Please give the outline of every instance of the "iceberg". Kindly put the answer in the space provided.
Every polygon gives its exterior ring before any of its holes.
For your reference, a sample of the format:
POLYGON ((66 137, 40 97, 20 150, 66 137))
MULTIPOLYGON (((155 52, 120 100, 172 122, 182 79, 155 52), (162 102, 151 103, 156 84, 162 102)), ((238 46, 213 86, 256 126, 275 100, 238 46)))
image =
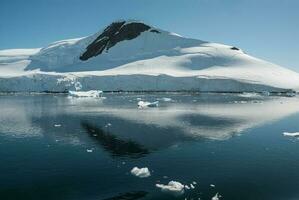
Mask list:
POLYGON ((86 97, 97 98, 101 98, 103 93, 102 91, 98 90, 92 90, 88 91, 69 91, 69 95, 73 97, 86 97))
POLYGON ((156 184, 156 188, 157 187, 161 189, 161 191, 165 192, 169 192, 175 194, 183 194, 184 192, 184 190, 185 186, 179 182, 175 181, 170 181, 167 185, 161 184, 156 184))
POLYGON ((153 107, 158 107, 159 101, 151 102, 143 101, 139 101, 138 104, 139 109, 140 108, 153 107))
POLYGON ((148 168, 147 167, 143 168, 134 167, 131 171, 131 174, 140 178, 145 178, 151 176, 151 174, 148 168))
POLYGON ((299 137, 299 132, 292 132, 294 133, 287 132, 283 132, 283 135, 286 136, 295 137, 299 137))

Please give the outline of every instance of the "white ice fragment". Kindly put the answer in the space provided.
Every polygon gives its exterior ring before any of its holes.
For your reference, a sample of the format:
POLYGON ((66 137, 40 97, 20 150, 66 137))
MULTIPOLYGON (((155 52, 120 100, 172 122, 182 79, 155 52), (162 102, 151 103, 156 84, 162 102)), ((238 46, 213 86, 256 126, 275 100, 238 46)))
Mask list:
POLYGON ((54 124, 54 127, 61 127, 61 124, 54 124))
POLYGON ((92 149, 88 149, 86 150, 88 153, 92 153, 94 151, 92 149))
POLYGON ((102 97, 103 92, 99 90, 91 90, 89 91, 69 91, 69 95, 75 97, 87 97, 98 98, 102 97))
POLYGON ((143 101, 139 101, 138 104, 139 109, 140 108, 153 107, 158 107, 159 101, 151 102, 143 101))
POLYGON ((198 183, 195 181, 193 181, 192 184, 195 185, 198 183))
POLYGON ((79 82, 75 82, 74 86, 76 91, 83 89, 82 88, 82 84, 79 82))
POLYGON ((262 94, 266 96, 270 96, 270 92, 268 91, 262 91, 262 94))
POLYGON ((134 167, 131 171, 131 174, 138 177, 143 178, 145 178, 151 176, 151 174, 148 168, 147 167, 143 168, 134 167))
POLYGON ((157 187, 161 189, 161 191, 165 192, 169 192, 175 194, 180 194, 184 193, 184 185, 179 182, 175 181, 170 181, 167 185, 161 184, 156 184, 156 188, 157 187))
POLYGON ((220 194, 219 196, 217 192, 216 195, 212 197, 212 199, 210 200, 219 200, 220 198, 220 194))
POLYGON ((210 184, 211 187, 215 187, 215 185, 214 184, 210 184))
POLYGON ((169 102, 173 100, 170 98, 165 97, 161 98, 162 101, 169 102))
POLYGON ((190 188, 193 189, 196 187, 192 184, 190 184, 190 188))
POLYGON ((187 185, 183 186, 185 187, 185 189, 189 190, 191 188, 187 185))
POLYGON ((261 97, 261 95, 257 93, 251 92, 244 92, 240 94, 237 96, 248 98, 261 97))
POLYGON ((299 136, 299 132, 292 132, 294 133, 287 132, 283 132, 283 134, 284 136, 297 137, 299 136))
POLYGON ((105 126, 105 127, 109 127, 113 125, 111 123, 107 123, 105 126))

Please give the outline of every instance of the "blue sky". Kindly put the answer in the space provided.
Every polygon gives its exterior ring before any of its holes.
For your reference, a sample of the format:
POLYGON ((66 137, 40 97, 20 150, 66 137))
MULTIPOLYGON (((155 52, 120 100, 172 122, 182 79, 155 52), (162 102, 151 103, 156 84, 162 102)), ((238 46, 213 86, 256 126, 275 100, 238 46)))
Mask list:
POLYGON ((135 19, 142 20, 152 25, 189 37, 232 45, 242 48, 245 52, 292 69, 299 71, 299 0, 293 0, 0 0, 0 49, 42 47, 53 41, 64 39, 86 36, 98 31, 111 22, 120 19, 135 19))

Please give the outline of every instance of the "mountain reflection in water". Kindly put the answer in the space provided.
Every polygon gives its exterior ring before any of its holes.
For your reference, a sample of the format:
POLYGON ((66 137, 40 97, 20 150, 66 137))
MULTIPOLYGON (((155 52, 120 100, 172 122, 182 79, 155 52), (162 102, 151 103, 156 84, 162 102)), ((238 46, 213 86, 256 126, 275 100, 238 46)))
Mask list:
POLYGON ((123 157, 138 158, 143 156, 149 153, 149 150, 148 150, 141 145, 131 140, 129 140, 121 139, 109 132, 102 129, 101 128, 91 124, 86 121, 82 121, 84 122, 81 122, 81 126, 85 129, 91 138, 95 140, 107 151, 111 153, 113 157, 123 157))
POLYGON ((118 195, 114 197, 103 199, 106 200, 135 200, 140 199, 146 196, 147 194, 147 192, 141 191, 137 191, 135 192, 129 192, 122 194, 118 195))

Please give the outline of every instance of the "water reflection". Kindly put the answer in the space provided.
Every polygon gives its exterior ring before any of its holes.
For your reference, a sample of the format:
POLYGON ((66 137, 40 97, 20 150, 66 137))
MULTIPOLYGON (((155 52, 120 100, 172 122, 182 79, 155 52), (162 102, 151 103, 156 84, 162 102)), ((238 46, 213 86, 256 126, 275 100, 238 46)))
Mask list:
MULTIPOLYGON (((48 95, 32 96, 0 96, 0 103, 1 108, 0 119, 0 132, 9 136, 18 137, 32 137, 39 136, 54 137, 59 140, 70 140, 70 143, 84 143, 84 139, 79 131, 69 131, 70 129, 75 130, 84 128, 88 130, 88 125, 81 126, 81 121, 89 118, 93 118, 88 122, 97 122, 91 124, 96 124, 100 121, 113 121, 114 125, 112 129, 114 136, 102 134, 100 143, 108 149, 109 148, 112 154, 121 155, 118 151, 118 147, 110 146, 106 143, 113 141, 123 148, 128 148, 129 153, 131 150, 128 145, 137 146, 145 155, 149 149, 157 149, 163 146, 170 146, 180 141, 204 138, 219 140, 227 139, 247 129, 262 125, 263 124, 286 117, 299 111, 299 102, 297 97, 293 98, 277 97, 258 97, 258 101, 253 98, 246 98, 235 95, 196 95, 198 96, 176 94, 166 95, 110 94, 106 94, 107 99, 101 101, 91 100, 70 99, 63 95, 57 96, 48 95), (169 102, 160 102, 159 108, 149 109, 137 109, 137 96, 147 100, 153 101, 165 96, 171 97, 173 101, 169 102), (55 123, 63 124, 61 128, 52 128, 55 123), (118 138, 126 138, 121 140, 118 138)), ((96 130, 102 133, 98 126, 96 130)))
POLYGON ((135 200, 140 199, 145 197, 148 193, 144 191, 138 191, 134 192, 128 192, 123 194, 117 195, 117 196, 105 199, 103 200, 135 200))
POLYGON ((81 125, 86 131, 90 137, 91 138, 99 143, 106 151, 110 152, 113 157, 122 157, 139 158, 144 156, 149 153, 149 150, 145 148, 141 145, 131 140, 127 140, 118 138, 116 135, 114 135, 108 131, 105 131, 99 127, 96 126, 91 124, 86 121, 81 121, 81 125))
POLYGON ((126 121, 128 123, 140 124, 144 125, 153 126, 157 128, 172 128, 189 138, 205 138, 219 140, 223 140, 228 139, 234 135, 242 133, 245 130, 251 128, 283 118, 299 111, 299 103, 298 98, 270 97, 257 101, 253 99, 248 99, 244 98, 240 101, 239 97, 232 97, 228 102, 224 96, 220 96, 217 102, 201 102, 201 97, 193 97, 197 102, 177 96, 177 103, 160 103, 160 108, 139 110, 133 102, 127 105, 125 104, 117 107, 113 105, 105 104, 101 106, 93 107, 85 107, 80 104, 76 104, 76 113, 82 113, 80 114, 91 113, 98 116, 108 116, 126 121))

